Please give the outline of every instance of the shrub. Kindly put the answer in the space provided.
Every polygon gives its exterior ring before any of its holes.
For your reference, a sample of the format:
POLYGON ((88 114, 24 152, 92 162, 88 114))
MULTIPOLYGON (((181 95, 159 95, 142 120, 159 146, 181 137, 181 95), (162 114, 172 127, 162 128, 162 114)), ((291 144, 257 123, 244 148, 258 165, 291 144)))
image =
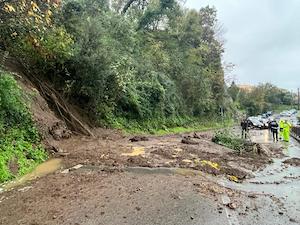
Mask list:
POLYGON ((41 146, 40 143, 40 137, 36 128, 34 127, 31 115, 28 108, 23 99, 21 90, 14 78, 9 74, 0 70, 0 183, 11 179, 18 175, 22 175, 32 170, 34 166, 43 161, 47 158, 47 154, 41 146), (13 173, 10 169, 10 165, 13 161, 17 166, 17 172, 13 173))
POLYGON ((216 133, 213 139, 213 143, 214 142, 221 145, 226 147, 237 151, 241 151, 245 146, 245 140, 241 138, 237 137, 229 132, 230 131, 226 130, 224 131, 220 131, 216 133))

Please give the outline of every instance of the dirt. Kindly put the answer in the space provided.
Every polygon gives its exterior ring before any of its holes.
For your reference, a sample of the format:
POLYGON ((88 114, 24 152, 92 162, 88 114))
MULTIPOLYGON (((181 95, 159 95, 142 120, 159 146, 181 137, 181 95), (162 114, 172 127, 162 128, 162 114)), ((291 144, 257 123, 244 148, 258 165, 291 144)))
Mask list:
POLYGON ((283 163, 293 166, 299 167, 300 165, 300 158, 290 158, 292 159, 288 159, 283 162, 283 163))
POLYGON ((58 142, 61 151, 69 153, 64 158, 64 164, 69 167, 79 164, 120 168, 129 167, 171 167, 184 168, 201 171, 215 175, 231 175, 241 179, 251 176, 251 171, 255 171, 264 168, 264 166, 270 163, 270 156, 262 155, 246 152, 242 154, 214 143, 210 139, 212 132, 200 132, 196 134, 199 138, 193 138, 194 134, 184 134, 160 136, 147 136, 147 141, 131 142, 131 138, 127 137, 118 131, 112 130, 105 130, 105 135, 98 133, 96 138, 80 136, 73 136, 68 139, 64 139, 58 142), (183 136, 190 136, 190 140, 197 142, 197 145, 181 143, 183 136), (139 154, 132 154, 136 149, 142 149, 139 154), (210 164, 216 164, 218 168, 215 168, 210 164))
POLYGON ((18 83, 26 94, 25 96, 30 106, 34 121, 43 139, 51 142, 52 139, 59 140, 63 138, 67 138, 71 133, 64 122, 56 116, 56 115, 50 108, 48 104, 31 82, 23 75, 19 71, 18 79, 18 83))

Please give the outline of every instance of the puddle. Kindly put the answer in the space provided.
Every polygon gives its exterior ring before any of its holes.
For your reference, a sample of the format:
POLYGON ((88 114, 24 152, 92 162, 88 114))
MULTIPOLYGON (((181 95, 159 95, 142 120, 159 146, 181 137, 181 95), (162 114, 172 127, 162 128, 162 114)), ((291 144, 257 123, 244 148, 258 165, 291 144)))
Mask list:
POLYGON ((145 148, 143 147, 133 147, 133 149, 131 153, 124 153, 120 155, 125 156, 129 156, 133 157, 135 156, 144 155, 145 153, 145 148))
POLYGON ((26 182, 31 181, 37 178, 45 176, 54 172, 58 170, 62 167, 62 160, 60 159, 51 159, 39 165, 31 172, 15 180, 10 182, 3 185, 3 189, 5 190, 9 190, 19 186, 26 183, 26 182))
POLYGON ((256 135, 254 135, 250 134, 250 137, 253 142, 258 143, 264 144, 269 143, 273 143, 273 138, 271 136, 271 132, 268 130, 262 130, 260 131, 256 131, 256 135))

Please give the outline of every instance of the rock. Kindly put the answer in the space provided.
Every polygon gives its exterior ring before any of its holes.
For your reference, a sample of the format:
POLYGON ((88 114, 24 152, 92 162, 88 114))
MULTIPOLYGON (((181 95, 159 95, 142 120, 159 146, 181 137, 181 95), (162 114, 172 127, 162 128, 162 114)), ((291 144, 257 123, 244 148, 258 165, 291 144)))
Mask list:
POLYGON ((182 162, 186 164, 190 164, 194 162, 193 161, 188 159, 183 159, 182 162))
POLYGON ((260 144, 256 144, 257 149, 257 153, 260 155, 264 155, 269 157, 270 155, 271 157, 271 153, 269 149, 265 146, 260 144))
POLYGON ((23 192, 25 192, 32 188, 32 186, 29 186, 25 187, 18 189, 18 191, 23 192))
POLYGON ((66 174, 70 172, 70 170, 68 169, 66 169, 61 172, 62 174, 66 174))
POLYGON ((53 136, 54 140, 56 140, 58 141, 62 139, 67 139, 71 137, 72 133, 71 131, 67 129, 66 125, 62 122, 57 122, 50 128, 49 129, 49 133, 53 136))
POLYGON ((84 166, 81 164, 79 164, 69 169, 71 171, 80 169, 80 168, 84 166))
POLYGON ((193 138, 200 139, 201 139, 201 136, 200 136, 195 132, 194 131, 193 138))
POLYGON ((258 197, 254 194, 249 194, 248 197, 251 198, 256 198, 258 197))
POLYGON ((192 140, 190 136, 186 137, 184 137, 181 142, 184 144, 194 145, 198 145, 199 143, 193 140, 192 140))
POLYGON ((227 207, 233 210, 235 210, 237 207, 238 206, 234 203, 230 203, 226 204, 227 207))
POLYGON ((219 205, 217 209, 220 213, 220 210, 222 212, 223 211, 223 207, 220 206, 219 205))
POLYGON ((135 136, 129 139, 131 142, 147 141, 149 141, 149 139, 147 137, 143 136, 135 136))
POLYGON ((65 152, 57 152, 55 155, 60 157, 64 157, 69 155, 71 153, 65 152))

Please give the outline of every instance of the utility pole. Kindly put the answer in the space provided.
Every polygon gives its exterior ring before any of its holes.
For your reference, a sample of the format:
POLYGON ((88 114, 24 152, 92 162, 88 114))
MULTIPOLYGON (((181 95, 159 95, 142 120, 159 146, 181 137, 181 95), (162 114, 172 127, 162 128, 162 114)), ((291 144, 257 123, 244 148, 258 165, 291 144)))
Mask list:
POLYGON ((300 110, 300 88, 298 88, 298 110, 300 110))

